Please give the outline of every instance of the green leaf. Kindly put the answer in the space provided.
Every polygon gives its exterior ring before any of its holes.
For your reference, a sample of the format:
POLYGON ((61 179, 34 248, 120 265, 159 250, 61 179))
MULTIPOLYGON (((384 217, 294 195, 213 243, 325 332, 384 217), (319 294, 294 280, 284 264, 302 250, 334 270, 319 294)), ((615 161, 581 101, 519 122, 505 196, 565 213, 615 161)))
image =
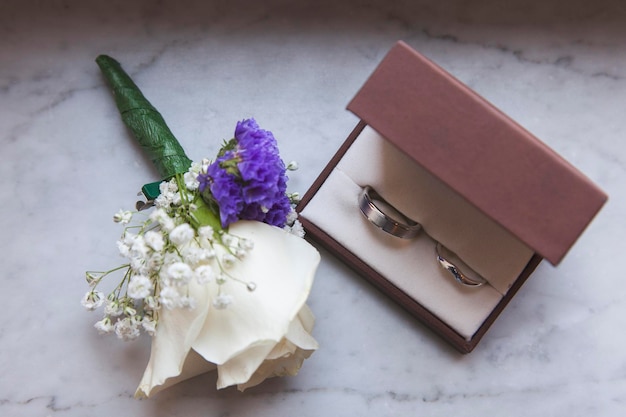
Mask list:
POLYGON ((208 226, 212 227, 214 231, 218 232, 223 230, 219 216, 219 212, 213 211, 200 195, 196 195, 192 203, 196 208, 191 213, 192 220, 191 222, 193 227, 198 228, 204 226, 208 226))
POLYGON ((236 138, 233 138, 228 141, 224 141, 221 148, 220 149, 217 156, 218 158, 223 156, 227 151, 231 151, 235 149, 237 145, 237 141, 236 138))

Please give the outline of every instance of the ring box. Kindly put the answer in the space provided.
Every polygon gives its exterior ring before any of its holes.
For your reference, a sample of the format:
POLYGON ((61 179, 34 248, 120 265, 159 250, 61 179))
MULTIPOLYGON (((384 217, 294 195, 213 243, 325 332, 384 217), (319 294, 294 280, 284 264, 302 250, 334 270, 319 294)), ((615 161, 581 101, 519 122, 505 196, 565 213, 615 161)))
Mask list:
POLYGON ((304 196, 297 209, 309 236, 320 243, 463 353, 472 351, 501 312, 540 262, 545 259, 555 266, 559 263, 605 202, 608 197, 587 178, 535 137, 455 78, 404 43, 400 42, 393 47, 348 106, 361 120, 304 196), (358 198, 364 186, 371 186, 385 201, 407 217, 421 224, 424 232, 412 239, 400 239, 377 228, 360 212, 358 198), (438 241, 489 282, 476 289, 458 284, 437 262, 435 248, 438 241))

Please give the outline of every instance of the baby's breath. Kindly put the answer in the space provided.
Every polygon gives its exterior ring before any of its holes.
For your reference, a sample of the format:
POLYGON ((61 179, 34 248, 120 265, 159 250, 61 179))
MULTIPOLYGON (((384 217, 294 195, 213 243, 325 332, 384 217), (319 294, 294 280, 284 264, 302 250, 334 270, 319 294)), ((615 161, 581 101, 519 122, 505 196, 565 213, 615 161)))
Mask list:
POLYGON ((227 294, 219 294, 218 296, 213 299, 212 303, 213 307, 219 310, 221 310, 227 308, 233 301, 233 297, 227 294))
POLYGON ((113 332, 114 328, 110 318, 108 317, 104 317, 103 319, 95 323, 94 327, 95 327, 100 334, 107 334, 113 332))
POLYGON ((118 223, 127 224, 128 224, 132 218, 132 212, 130 211, 126 211, 121 209, 113 216, 114 222, 118 223))
POLYGON ((225 309, 235 301, 232 296, 223 292, 220 287, 231 281, 254 291, 256 283, 244 281, 227 273, 254 248, 254 241, 230 234, 222 228, 218 221, 211 224, 199 223, 193 213, 198 209, 198 202, 194 201, 199 191, 197 177, 203 166, 194 164, 188 173, 176 177, 160 184, 161 194, 155 203, 155 207, 147 216, 142 212, 121 210, 113 216, 115 222, 125 226, 117 243, 119 253, 128 262, 118 267, 104 272, 88 271, 85 276, 90 289, 80 302, 89 310, 95 310, 103 306, 103 318, 93 325, 100 334, 116 334, 121 340, 135 340, 142 331, 153 336, 158 325, 160 309, 195 308, 196 300, 189 295, 188 285, 193 281, 201 285, 217 285, 218 289, 211 305, 217 309, 225 309), (107 293, 100 289, 108 276, 121 274, 121 279, 115 287, 107 293))
POLYGON ((87 292, 83 298, 81 302, 84 307, 89 310, 94 310, 98 308, 102 305, 104 301, 104 297, 103 293, 99 291, 92 290, 87 292))

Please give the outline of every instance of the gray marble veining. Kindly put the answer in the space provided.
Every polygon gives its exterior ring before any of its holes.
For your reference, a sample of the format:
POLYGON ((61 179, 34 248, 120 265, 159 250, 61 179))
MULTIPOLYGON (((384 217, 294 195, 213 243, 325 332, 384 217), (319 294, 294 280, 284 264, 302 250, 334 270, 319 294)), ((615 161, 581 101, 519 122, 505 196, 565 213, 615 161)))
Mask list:
POLYGON ((626 406, 626 286, 621 284, 626 204, 626 10, 620 0, 596 2, 497 0, 411 1, 239 1, 37 2, 10 0, 0 6, 0 188, 3 318, 0 327, 0 414, 7 416, 203 415, 342 416, 453 415, 621 416, 626 406), (98 336, 91 326, 97 317, 84 312, 78 301, 84 292, 83 270, 111 265, 118 259, 114 243, 120 232, 110 219, 119 208, 133 206, 138 188, 156 176, 124 128, 93 59, 103 52, 119 59, 163 115, 193 160, 214 154, 222 139, 229 137, 237 120, 252 116, 277 136, 285 160, 297 160, 302 168, 291 176, 290 190, 306 190, 358 120, 343 108, 394 42, 401 38, 461 79, 546 142, 608 192, 610 201, 559 267, 541 266, 470 356, 459 355, 325 251, 310 302, 318 320, 314 335, 321 346, 296 377, 271 380, 242 394, 230 389, 215 392, 215 376, 207 375, 183 383, 146 402, 131 399, 150 352, 147 338, 131 344, 98 336))

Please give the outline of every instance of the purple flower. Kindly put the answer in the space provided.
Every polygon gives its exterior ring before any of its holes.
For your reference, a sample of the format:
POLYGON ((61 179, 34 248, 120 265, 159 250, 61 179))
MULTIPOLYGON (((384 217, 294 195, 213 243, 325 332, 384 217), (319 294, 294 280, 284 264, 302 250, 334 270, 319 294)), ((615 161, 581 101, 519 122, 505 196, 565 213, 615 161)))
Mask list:
POLYGON ((225 145, 219 156, 208 168, 206 173, 202 173, 197 177, 200 183, 199 190, 206 196, 207 186, 211 197, 219 206, 221 223, 224 228, 238 219, 262 221, 269 224, 282 227, 291 208, 290 202, 285 193, 287 180, 285 165, 280 157, 276 141, 272 133, 259 128, 254 119, 247 119, 237 123, 235 131, 235 138, 225 145))

